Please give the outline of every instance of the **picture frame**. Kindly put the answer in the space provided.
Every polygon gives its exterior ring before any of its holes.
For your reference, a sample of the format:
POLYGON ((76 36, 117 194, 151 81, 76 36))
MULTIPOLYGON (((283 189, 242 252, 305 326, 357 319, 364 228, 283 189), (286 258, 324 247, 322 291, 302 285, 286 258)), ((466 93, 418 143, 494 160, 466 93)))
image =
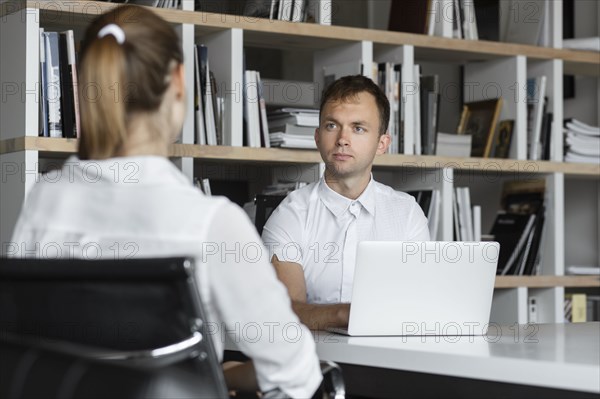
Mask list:
POLYGON ((502 108, 502 98, 493 99, 473 102, 464 104, 462 113, 457 131, 458 134, 467 134, 472 136, 471 157, 481 157, 486 158, 490 156, 495 132, 502 108))
POLYGON ((514 120, 503 120, 498 123, 498 128, 494 138, 494 142, 491 156, 495 158, 508 158, 509 156, 514 126, 514 120))

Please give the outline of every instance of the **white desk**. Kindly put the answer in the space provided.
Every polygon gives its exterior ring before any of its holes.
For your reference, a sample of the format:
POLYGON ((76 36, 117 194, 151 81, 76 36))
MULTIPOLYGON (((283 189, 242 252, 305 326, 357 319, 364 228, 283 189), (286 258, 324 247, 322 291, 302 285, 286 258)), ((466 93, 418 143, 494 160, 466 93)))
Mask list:
POLYGON ((323 331, 313 332, 320 360, 330 360, 338 363, 464 378, 555 389, 593 393, 600 394, 600 323, 546 324, 514 326, 490 329, 487 337, 347 337, 323 331))

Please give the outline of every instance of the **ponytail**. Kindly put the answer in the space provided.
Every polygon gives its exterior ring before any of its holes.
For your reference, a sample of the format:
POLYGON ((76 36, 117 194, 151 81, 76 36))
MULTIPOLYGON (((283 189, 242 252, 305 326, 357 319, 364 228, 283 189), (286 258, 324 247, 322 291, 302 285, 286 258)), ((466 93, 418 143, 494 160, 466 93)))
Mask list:
POLYGON ((127 144, 129 123, 133 114, 157 112, 169 85, 168 77, 172 69, 173 62, 179 64, 183 63, 183 54, 178 36, 169 24, 147 8, 126 4, 96 18, 87 29, 81 46, 79 76, 79 94, 81 114, 81 131, 79 143, 79 159, 105 159, 119 155, 127 144))
POLYGON ((82 131, 80 135, 79 154, 80 159, 105 159, 115 156, 121 149, 127 136, 125 93, 121 86, 125 79, 126 61, 123 47, 117 43, 114 37, 109 35, 93 41, 87 50, 87 54, 81 65, 80 74, 79 94, 82 117, 81 122, 82 131))

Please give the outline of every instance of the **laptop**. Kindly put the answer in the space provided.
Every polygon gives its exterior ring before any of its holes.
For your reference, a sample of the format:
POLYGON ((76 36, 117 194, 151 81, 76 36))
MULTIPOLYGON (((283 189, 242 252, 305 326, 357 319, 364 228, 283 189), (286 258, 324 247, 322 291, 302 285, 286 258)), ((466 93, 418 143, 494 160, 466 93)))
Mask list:
POLYGON ((362 241, 358 244, 348 329, 327 329, 333 332, 351 336, 422 336, 426 335, 445 336, 485 335, 489 321, 499 249, 498 242, 435 242, 362 241))

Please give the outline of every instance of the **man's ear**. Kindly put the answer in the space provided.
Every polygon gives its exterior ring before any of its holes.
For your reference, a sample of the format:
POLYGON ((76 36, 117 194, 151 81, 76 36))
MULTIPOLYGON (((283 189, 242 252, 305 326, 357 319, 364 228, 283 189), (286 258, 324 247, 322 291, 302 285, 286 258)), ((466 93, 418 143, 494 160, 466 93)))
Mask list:
POLYGON ((376 154, 379 155, 386 153, 388 148, 391 143, 391 136, 386 132, 385 134, 381 135, 380 135, 378 144, 376 154))
POLYGON ((319 142, 319 128, 317 128, 315 129, 314 138, 315 142, 318 146, 319 142))

